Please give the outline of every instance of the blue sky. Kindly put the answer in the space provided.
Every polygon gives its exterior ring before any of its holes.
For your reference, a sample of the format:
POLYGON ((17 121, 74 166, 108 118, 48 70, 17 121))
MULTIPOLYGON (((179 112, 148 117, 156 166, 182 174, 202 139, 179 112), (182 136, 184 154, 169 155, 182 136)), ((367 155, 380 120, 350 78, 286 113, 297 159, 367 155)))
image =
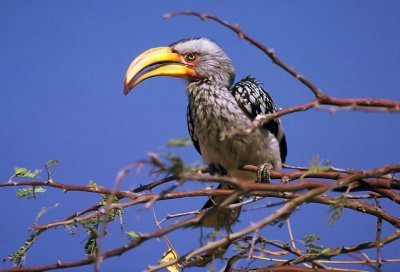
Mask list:
MULTIPOLYGON (((187 100, 183 81, 172 78, 158 77, 141 83, 128 97, 122 94, 124 74, 134 57, 149 48, 167 45, 182 38, 205 36, 214 39, 234 61, 237 81, 250 74, 261 80, 280 108, 311 101, 312 95, 306 88, 277 67, 258 50, 219 25, 190 17, 180 17, 165 21, 161 16, 167 12, 189 10, 211 13, 240 26, 247 33, 275 50, 279 57, 310 79, 322 90, 335 97, 362 97, 400 99, 400 81, 398 65, 400 61, 400 1, 220 1, 115 1, 4 1, 0 3, 0 158, 0 176, 3 183, 12 175, 14 166, 23 166, 32 169, 40 168, 48 159, 58 159, 62 162, 53 169, 56 181, 72 184, 87 184, 91 179, 106 187, 112 187, 118 171, 128 163, 145 158, 148 151, 166 152, 164 146, 169 139, 188 137, 185 114, 187 100)), ((399 162, 400 146, 400 120, 397 114, 368 113, 341 111, 334 114, 318 109, 286 116, 282 120, 286 131, 289 152, 287 163, 294 165, 307 165, 314 154, 332 162, 334 166, 366 169, 399 162)), ((14 188, 0 189, 3 222, 0 226, 0 257, 4 257, 16 250, 28 235, 27 229, 32 225, 40 208, 60 203, 61 207, 50 211, 41 219, 42 223, 62 218, 99 200, 93 194, 65 193, 50 189, 36 200, 16 200, 14 188)), ((345 213, 333 228, 327 225, 326 207, 308 210, 305 205, 295 217, 297 237, 320 231, 316 226, 324 226, 323 236, 327 244, 349 240, 343 232, 354 232, 354 243, 374 239, 374 225, 366 216, 345 213)), ((60 228, 45 234, 28 256, 26 265, 52 263, 59 259, 71 260, 83 257, 83 236, 74 238, 60 228)), ((164 250, 162 242, 153 241, 117 259, 104 262, 104 272, 118 267, 118 271, 135 271, 144 269, 147 264, 155 264, 164 250)), ((150 211, 139 211, 132 209, 126 213, 127 228, 143 232, 155 229, 150 211)), ((182 200, 160 203, 155 206, 160 219, 167 213, 182 212, 182 200)), ((202 162, 194 148, 173 151, 181 154, 187 163, 202 162)), ((183 241, 181 234, 173 234, 169 237, 181 254, 193 248, 183 241)), ((287 239, 287 232, 276 227, 267 227, 272 239, 287 239)), ((123 186, 134 188, 147 177, 143 172, 131 178, 123 186)), ((117 225, 113 234, 115 239, 107 238, 107 247, 117 246, 121 239, 117 225)), ((200 208, 205 197, 189 201, 188 209, 200 208)), ((251 217, 244 215, 238 227, 247 225, 251 217)), ((73 271, 91 271, 90 266, 73 271)), ((389 250, 388 257, 396 258, 395 254, 389 250)), ((392 230, 385 226, 385 235, 392 230)), ((191 231, 185 231, 184 235, 190 236, 191 231)))

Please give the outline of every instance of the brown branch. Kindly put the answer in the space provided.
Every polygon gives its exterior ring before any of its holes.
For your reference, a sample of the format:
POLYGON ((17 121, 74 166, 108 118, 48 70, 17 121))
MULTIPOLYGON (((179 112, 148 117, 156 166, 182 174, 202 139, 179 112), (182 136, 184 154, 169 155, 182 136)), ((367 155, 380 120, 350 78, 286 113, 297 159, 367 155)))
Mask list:
MULTIPOLYGON (((350 174, 362 171, 363 170, 358 170, 354 169, 350 170, 334 170, 337 168, 330 166, 328 167, 321 167, 320 171, 316 172, 310 170, 310 168, 298 167, 303 169, 300 171, 293 172, 277 171, 271 171, 270 175, 271 179, 287 179, 292 180, 304 178, 311 178, 336 179, 344 177, 344 174, 350 174)), ((392 175, 388 176, 387 175, 378 177, 384 181, 388 182, 385 188, 396 188, 400 189, 400 179, 396 178, 392 175)), ((250 165, 244 165, 241 169, 257 173, 258 169, 258 166, 250 165)), ((380 181, 378 178, 376 181, 380 181)), ((396 169, 393 170, 396 172, 396 169)))
POLYGON ((131 191, 135 192, 133 193, 138 193, 147 190, 151 190, 156 187, 162 184, 164 184, 170 181, 172 181, 176 179, 176 177, 174 176, 168 176, 168 177, 155 181, 149 184, 139 186, 139 187, 131 191))
MULTIPOLYGON (((132 249, 138 246, 144 242, 153 238, 158 238, 163 236, 174 230, 182 228, 196 225, 198 222, 198 218, 195 217, 179 222, 173 224, 162 229, 157 230, 140 236, 136 238, 130 242, 122 246, 107 251, 101 254, 97 257, 103 260, 116 256, 119 256, 132 249)), ((24 267, 14 267, 9 269, 8 271, 16 271, 20 272, 24 271, 30 271, 34 272, 39 271, 44 271, 57 269, 77 267, 94 263, 96 257, 89 256, 89 257, 79 260, 69 262, 65 262, 59 261, 56 263, 45 265, 40 266, 24 267)))
POLYGON ((400 202, 400 194, 393 191, 389 189, 377 188, 375 188, 368 186, 370 189, 372 191, 379 194, 380 195, 395 202, 399 204, 400 202))
MULTIPOLYGON (((339 175, 340 178, 334 183, 330 185, 326 183, 320 182, 303 180, 295 184, 266 184, 240 183, 244 188, 254 195, 272 196, 290 198, 292 199, 290 206, 285 206, 269 217, 258 224, 242 231, 235 234, 236 236, 228 238, 229 241, 234 238, 250 232, 277 218, 284 215, 305 202, 325 203, 324 204, 332 205, 334 198, 330 198, 326 196, 316 196, 329 190, 349 184, 359 179, 375 177, 379 177, 388 173, 399 170, 399 165, 392 165, 366 171, 355 172, 348 175, 339 175), (295 191, 309 189, 310 191, 304 195, 287 193, 290 191, 295 191)), ((59 183, 37 182, 14 182, 0 184, 0 187, 11 186, 20 186, 24 185, 33 186, 49 186, 61 189, 65 188, 75 190, 81 188, 86 192, 105 193, 119 195, 119 191, 107 190, 100 188, 95 188, 100 190, 86 186, 76 186, 64 185, 59 183)), ((379 216, 395 225, 400 226, 400 220, 386 214, 381 210, 377 210, 371 205, 357 201, 347 200, 344 205, 350 208, 379 216)), ((198 190, 197 192, 193 191, 187 192, 165 193, 160 199, 168 199, 184 197, 192 197, 198 195, 232 195, 233 190, 198 190)), ((109 206, 109 209, 119 208, 121 209, 136 204, 150 201, 160 195, 156 194, 141 195, 127 194, 130 198, 137 197, 132 200, 124 203, 114 203, 109 206)), ((78 266, 92 263, 93 259, 89 258, 78 261, 65 263, 59 262, 56 264, 34 268, 27 268, 27 270, 14 270, 17 271, 39 271, 44 270, 78 266)), ((177 224, 173 224, 171 228, 163 229, 163 235, 184 225, 196 224, 200 217, 195 217, 184 221, 183 225, 177 224)), ((103 254, 102 258, 118 255, 134 247, 136 243, 112 251, 108 251, 103 254)), ((215 177, 203 175, 193 177, 193 180, 216 180, 224 182, 232 182, 229 177, 215 177)), ((87 219, 91 216, 99 216, 108 210, 101 210, 81 218, 75 218, 69 222, 74 222, 87 219)), ((159 232, 154 233, 150 233, 145 240, 158 237, 159 232)), ((42 226, 36 226, 35 229, 44 229, 53 225, 49 224, 42 226)), ((388 182, 386 179, 381 182, 388 182)), ((233 184, 237 184, 236 180, 233 184)), ((66 221, 61 223, 66 224, 66 221)))
MULTIPOLYGON (((400 171, 400 165, 391 165, 366 171, 356 171, 348 175, 337 175, 333 173, 315 173, 309 175, 329 177, 336 177, 337 181, 332 185, 325 182, 312 180, 302 180, 296 183, 284 184, 269 184, 253 183, 239 180, 229 177, 224 177, 212 176, 201 174, 192 174, 184 178, 196 181, 213 181, 225 183, 232 185, 247 195, 260 196, 271 196, 287 198, 291 198, 288 192, 294 192, 304 190, 311 190, 315 188, 330 188, 330 190, 335 190, 342 191, 347 190, 347 185, 351 183, 353 191, 360 190, 364 188, 379 190, 392 189, 392 186, 398 188, 398 184, 385 180, 372 181, 363 179, 382 176, 393 171, 400 171), (273 194, 274 191, 281 194, 273 194), (362 182, 357 181, 362 180, 362 182)), ((108 208, 104 208, 82 217, 68 217, 67 220, 58 221, 42 225, 33 226, 31 230, 45 229, 80 222, 106 214, 113 209, 123 209, 130 206, 153 201, 187 197, 204 196, 230 195, 236 191, 230 190, 201 190, 171 193, 167 192, 161 194, 147 194, 139 195, 128 192, 87 186, 73 186, 55 182, 50 183, 44 182, 33 181, 31 182, 11 182, 1 183, 0 187, 9 186, 46 186, 58 188, 65 190, 67 188, 73 190, 77 190, 80 188, 87 192, 91 192, 114 195, 119 197, 126 196, 134 200, 121 203, 112 203, 108 208)), ((352 205, 348 204, 350 208, 376 215, 374 209, 361 204, 361 202, 348 200, 351 203, 358 203, 352 205)), ((384 213, 379 213, 384 219, 394 225, 399 226, 399 221, 394 217, 384 213)), ((274 172, 271 174, 280 176, 291 175, 291 173, 286 173, 274 172)), ((301 177, 300 173, 294 172, 291 177, 301 177)), ((331 201, 330 205, 335 204, 331 201)), ((386 190, 387 193, 392 191, 386 190)))
MULTIPOLYGON (((365 178, 377 175, 383 175, 396 169, 400 166, 386 166, 384 167, 352 174, 336 181, 330 186, 323 186, 315 188, 295 198, 288 202, 282 207, 269 216, 237 232, 230 234, 226 237, 209 243, 193 251, 185 256, 183 260, 187 261, 203 253, 212 251, 218 248, 223 248, 225 247, 234 241, 264 227, 264 226, 273 222, 280 218, 287 216, 295 209, 303 203, 307 202, 324 193, 337 187, 350 184, 353 181, 360 178, 365 178)), ((169 266, 178 262, 176 260, 153 267, 148 271, 155 271, 169 266)), ((300 259, 301 257, 296 259, 300 259)))
MULTIPOLYGON (((376 247, 377 264, 379 272, 381 269, 382 263, 381 252, 381 248, 383 245, 381 242, 382 223, 382 219, 383 218, 379 217, 377 219, 377 226, 376 237, 375 241, 376 247)), ((379 199, 375 199, 376 205, 377 208, 381 209, 379 199)))
POLYGON ((395 101, 386 99, 348 98, 334 98, 322 92, 319 88, 293 68, 285 63, 275 54, 274 50, 267 47, 246 33, 242 31, 238 25, 233 25, 215 16, 209 14, 190 11, 184 11, 165 14, 163 19, 169 19, 173 17, 182 15, 199 17, 202 21, 208 19, 216 22, 231 30, 239 35, 239 37, 246 40, 259 49, 272 60, 272 62, 297 79, 314 93, 315 100, 304 104, 287 108, 274 113, 275 114, 260 115, 254 120, 250 128, 244 131, 237 131, 237 130, 222 132, 221 138, 228 137, 247 135, 259 127, 271 120, 290 113, 308 110, 312 108, 318 108, 322 105, 334 106, 336 109, 345 109, 367 111, 375 111, 400 112, 400 101, 395 101))
POLYGON ((302 111, 306 111, 317 106, 318 104, 317 100, 314 100, 314 101, 280 110, 274 113, 265 115, 258 115, 252 123, 250 127, 245 130, 230 130, 223 132, 222 133, 221 138, 223 139, 227 137, 241 136, 245 136, 248 135, 253 132, 264 124, 267 123, 272 120, 288 114, 302 111))
MULTIPOLYGON (((196 256, 206 252, 209 252, 218 248, 223 248, 231 243, 236 240, 264 227, 280 218, 284 217, 288 215, 301 204, 310 200, 315 197, 324 193, 330 189, 329 185, 328 187, 321 187, 315 188, 293 199, 288 202, 281 208, 277 210, 269 216, 241 230, 231 234, 223 238, 209 243, 199 248, 194 250, 190 253, 185 256, 183 260, 188 261, 196 256)), ((153 267, 148 271, 155 271, 166 267, 176 263, 178 261, 173 261, 164 264, 153 267)), ((342 183, 350 182, 349 181, 343 180, 342 183)), ((333 184, 332 187, 336 186, 336 184, 333 184)))
MULTIPOLYGON (((372 205, 362 202, 362 201, 346 199, 343 204, 345 208, 379 217, 380 217, 387 222, 396 227, 400 227, 400 219, 382 210, 378 210, 372 205)), ((235 191, 233 190, 191 190, 193 191, 179 192, 173 192, 166 194, 158 200, 167 200, 181 198, 189 198, 199 196, 231 196, 235 191)), ((106 209, 101 211, 97 211, 84 217, 76 218, 72 220, 58 221, 42 225, 36 225, 32 227, 32 230, 45 229, 53 227, 71 224, 75 222, 79 222, 100 216, 102 213, 107 213, 106 209)), ((249 190, 248 195, 251 196, 258 196, 291 199, 298 197, 300 194, 284 192, 276 192, 266 189, 262 190, 259 188, 256 190, 249 190)), ((140 198, 122 203, 115 203, 110 206, 110 209, 122 209, 139 204, 146 203, 153 200, 159 194, 144 194, 140 198)), ((310 203, 315 203, 329 205, 336 205, 335 199, 337 198, 325 196, 320 196, 307 201, 310 203)), ((269 185, 267 184, 261 184, 261 187, 269 185)))
MULTIPOLYGON (((281 244, 278 243, 274 241, 266 240, 260 237, 259 237, 256 242, 258 243, 271 245, 278 248, 283 250, 287 252, 297 256, 302 256, 301 251, 294 247, 293 248, 289 246, 289 243, 281 244)), ((312 262, 313 264, 319 268, 325 268, 323 265, 317 262, 312 262)), ((256 250, 259 252, 264 253, 263 250, 256 250)), ((292 238, 291 241, 293 242, 292 238)), ((245 239, 247 238, 246 236, 245 239)), ((253 257, 255 256, 250 256, 253 257)))
MULTIPOLYGON (((323 172, 310 173, 306 171, 292 172, 283 172, 271 171, 271 179, 286 179, 293 180, 302 178, 301 182, 288 184, 270 184, 250 183, 246 180, 238 179, 226 176, 212 176, 204 174, 198 174, 190 173, 181 177, 188 180, 197 181, 226 183, 235 187, 239 187, 246 183, 247 188, 253 190, 262 190, 262 189, 281 192, 288 191, 294 191, 312 188, 326 184, 324 181, 308 180, 303 178, 318 178, 335 180, 345 178, 349 174, 342 174, 335 172, 323 172)), ((113 190, 101 187, 83 186, 78 186, 61 183, 55 181, 50 183, 46 181, 14 181, 8 182, 0 183, 0 187, 11 187, 30 186, 35 187, 40 186, 57 188, 66 192, 70 191, 85 192, 100 194, 113 195, 119 198, 125 198, 136 199, 142 196, 142 195, 127 191, 113 190)), ((367 176, 353 180, 358 182, 352 184, 352 191, 357 191, 371 189, 385 189, 389 190, 393 189, 400 190, 400 183, 391 181, 390 179, 380 179, 385 175, 380 171, 384 168, 378 168, 376 169, 367 171, 355 170, 351 173, 363 173, 367 176), (377 178, 375 179, 366 179, 364 178, 377 178)), ((152 189, 166 182, 174 180, 172 176, 141 187, 140 191, 152 189)), ((400 171, 400 165, 391 165, 385 167, 384 173, 390 173, 396 171, 400 171)), ((252 171, 256 171, 257 167, 246 165, 243 169, 252 171)), ((398 195, 392 191, 390 198, 398 200, 398 195)), ((339 187, 334 190, 344 191, 339 187)))
POLYGON ((126 191, 108 189, 103 187, 97 186, 79 186, 67 184, 59 183, 55 181, 50 182, 46 181, 7 181, 9 182, 0 183, 0 187, 26 186, 30 186, 37 187, 37 186, 50 187, 61 189, 66 193, 70 191, 85 192, 100 194, 113 195, 119 198, 125 198, 123 197, 134 199, 141 195, 132 192, 126 191))
POLYGON ((375 110, 391 112, 400 112, 400 102, 387 99, 379 99, 357 98, 334 98, 329 96, 325 96, 318 99, 319 103, 325 105, 329 105, 341 107, 348 107, 351 109, 366 110, 370 109, 371 111, 375 110))
POLYGON ((379 111, 396 112, 400 112, 400 102, 380 99, 375 100, 371 99, 338 99, 327 96, 326 97, 302 104, 279 110, 273 113, 264 115, 258 115, 252 123, 250 127, 244 130, 229 130, 222 133, 221 138, 223 139, 227 137, 242 136, 246 136, 253 132, 258 128, 272 120, 276 119, 282 116, 297 112, 306 111, 313 108, 320 108, 321 105, 331 105, 340 107, 336 109, 358 110, 367 111, 379 111), (365 104, 370 104, 375 106, 366 107, 365 104), (334 101, 338 102, 338 104, 334 104, 334 101))
POLYGON ((216 22, 231 30, 239 35, 239 37, 246 40, 266 54, 272 61, 272 63, 277 65, 292 76, 297 79, 311 90, 316 98, 314 101, 307 103, 305 109, 294 108, 293 106, 292 112, 309 109, 318 105, 330 105, 340 107, 350 107, 351 109, 366 110, 383 110, 391 112, 400 112, 400 102, 386 99, 365 99, 351 98, 347 99, 343 98, 334 98, 329 96, 324 93, 316 86, 292 67, 283 62, 275 53, 274 50, 267 47, 240 29, 239 25, 233 25, 213 15, 209 14, 190 11, 183 11, 179 12, 176 12, 165 14, 163 19, 169 19, 173 17, 182 15, 199 17, 202 21, 208 19, 216 22))
POLYGON ((173 17, 181 15, 185 15, 196 16, 203 20, 209 19, 215 21, 220 24, 230 29, 238 34, 240 38, 245 39, 265 53, 272 61, 272 62, 280 67, 297 79, 309 88, 313 92, 316 97, 324 97, 325 95, 322 91, 317 88, 314 84, 299 73, 293 68, 287 65, 281 60, 275 54, 274 50, 268 48, 258 41, 242 31, 238 25, 232 25, 226 22, 215 16, 208 14, 189 11, 179 12, 170 13, 163 15, 164 19, 169 19, 173 17))
POLYGON ((76 212, 65 218, 65 220, 69 220, 83 215, 89 212, 97 211, 97 210, 104 205, 98 203, 96 204, 84 209, 84 210, 77 212, 76 212))
MULTIPOLYGON (((301 256, 290 262, 290 264, 297 264, 311 261, 312 260, 323 259, 327 259, 343 254, 354 252, 359 252, 357 251, 373 248, 377 246, 377 241, 375 240, 376 241, 372 241, 352 246, 337 247, 337 248, 332 249, 325 253, 318 256, 317 255, 301 256)), ((380 244, 381 246, 387 244, 388 244, 400 238, 400 232, 394 232, 394 233, 384 238, 385 239, 380 240, 380 244)))
POLYGON ((338 271, 340 270, 333 269, 313 268, 304 267, 293 265, 289 265, 285 266, 281 266, 262 268, 250 269, 238 270, 234 269, 229 271, 234 272, 250 272, 254 271, 261 272, 311 272, 327 272, 338 271))

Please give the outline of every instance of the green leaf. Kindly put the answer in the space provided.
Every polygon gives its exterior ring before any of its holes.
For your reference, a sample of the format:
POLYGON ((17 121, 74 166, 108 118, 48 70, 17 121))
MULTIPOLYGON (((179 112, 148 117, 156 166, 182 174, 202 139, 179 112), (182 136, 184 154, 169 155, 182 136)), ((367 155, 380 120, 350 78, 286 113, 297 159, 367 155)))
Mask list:
POLYGON ((98 187, 97 183, 95 181, 91 180, 89 182, 89 187, 98 187))
POLYGON ((300 178, 302 179, 308 175, 311 174, 320 172, 324 172, 329 170, 331 166, 329 161, 322 162, 319 156, 312 156, 310 161, 310 165, 308 171, 303 174, 300 178))
POLYGON ((170 161, 171 165, 171 171, 173 175, 179 176, 185 169, 184 163, 180 157, 172 153, 167 153, 166 158, 170 161))
POLYGON ((86 233, 87 232, 89 234, 94 230, 92 229, 97 229, 97 226, 99 222, 99 219, 97 218, 91 218, 89 219, 88 219, 80 221, 80 225, 82 226, 86 233))
POLYGON ((323 249, 321 253, 322 254, 326 254, 332 249, 328 247, 324 249, 323 249))
POLYGON ((99 194, 103 197, 103 201, 100 201, 99 204, 100 205, 104 206, 108 204, 106 203, 115 203, 119 202, 119 199, 117 197, 113 196, 112 195, 112 199, 110 195, 104 194, 99 194))
POLYGON ((120 209, 115 208, 110 211, 110 212, 106 214, 101 218, 101 222, 108 222, 106 223, 114 221, 117 216, 120 217, 122 216, 122 213, 120 209))
POLYGON ((89 255, 95 256, 97 254, 98 250, 97 246, 98 230, 99 222, 100 222, 98 218, 90 218, 92 219, 85 220, 80 222, 80 223, 82 227, 88 235, 87 241, 85 244, 84 249, 86 254, 89 255))
POLYGON ((306 246, 306 255, 321 256, 326 254, 331 250, 329 247, 325 248, 324 246, 318 244, 312 243, 310 242, 321 239, 320 238, 320 237, 313 235, 307 235, 304 237, 304 241, 306 242, 305 248, 306 246))
POLYGON ((182 138, 184 139, 170 139, 167 143, 167 147, 184 147, 193 145, 191 140, 187 138, 182 138))
POLYGON ((331 226, 339 217, 340 217, 343 212, 345 203, 346 203, 346 199, 345 197, 341 197, 334 200, 335 202, 329 209, 328 211, 332 213, 328 221, 331 226))
POLYGON ((323 246, 312 242, 319 240, 320 240, 320 237, 316 235, 307 235, 305 236, 304 236, 303 240, 305 243, 306 251, 306 255, 320 256, 325 254, 329 252, 330 250, 330 248, 326 248, 323 246))
POLYGON ((98 238, 97 232, 92 232, 89 236, 87 241, 84 247, 85 251, 85 254, 93 256, 97 256, 96 255, 98 251, 97 244, 97 236, 98 238))
POLYGON ((320 237, 315 235, 305 235, 303 239, 305 243, 310 243, 314 241, 320 240, 320 237))
POLYGON ((42 171, 38 169, 37 169, 33 172, 32 172, 26 168, 22 167, 16 167, 14 168, 15 174, 16 175, 14 176, 19 177, 36 178, 39 174, 42 171))
MULTIPOLYGON (((104 206, 111 203, 118 203, 120 199, 114 195, 104 194, 100 194, 100 196, 104 199, 98 203, 100 205, 104 206)), ((104 215, 102 222, 109 222, 114 221, 116 216, 122 216, 122 211, 119 209, 112 209, 109 213, 104 215)), ((100 186, 97 183, 92 180, 90 180, 89 183, 89 187, 96 188, 104 188, 100 186)))
POLYGON ((16 196, 18 198, 26 198, 30 199, 34 198, 36 193, 43 193, 47 190, 45 188, 39 187, 25 187, 27 188, 22 188, 17 191, 16 196))
POLYGON ((45 165, 46 168, 49 168, 54 166, 55 165, 59 164, 60 162, 59 160, 55 159, 51 160, 48 160, 45 165))
POLYGON ((127 231, 126 233, 125 231, 125 235, 129 238, 127 239, 133 240, 140 237, 140 234, 136 233, 138 232, 132 231, 127 231))
POLYGON ((321 254, 321 253, 324 249, 324 247, 320 245, 311 243, 311 244, 306 245, 307 249, 306 250, 306 254, 313 255, 317 255, 321 254))
POLYGON ((33 233, 25 240, 24 245, 19 248, 16 253, 7 257, 7 259, 4 259, 3 258, 3 263, 4 262, 8 260, 12 261, 15 264, 19 266, 23 260, 24 260, 29 249, 30 249, 34 242, 41 232, 42 231, 37 231, 33 233))

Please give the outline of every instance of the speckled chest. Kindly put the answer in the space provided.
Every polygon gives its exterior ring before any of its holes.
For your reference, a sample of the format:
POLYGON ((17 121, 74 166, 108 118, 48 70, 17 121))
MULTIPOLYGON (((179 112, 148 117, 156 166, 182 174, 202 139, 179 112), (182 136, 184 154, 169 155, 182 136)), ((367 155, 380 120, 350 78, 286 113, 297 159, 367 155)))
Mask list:
POLYGON ((189 129, 192 129, 194 136, 200 139, 205 140, 212 138, 219 141, 222 133, 229 129, 245 129, 250 124, 250 120, 243 112, 233 96, 226 87, 222 87, 209 85, 198 87, 196 90, 189 93, 189 107, 191 115, 191 124, 188 123, 189 129))
POLYGON ((198 142, 200 147, 202 156, 206 163, 218 164, 228 170, 233 169, 237 169, 240 165, 249 163, 256 164, 261 163, 266 160, 265 152, 268 147, 268 132, 265 130, 258 130, 250 135, 245 137, 238 137, 221 139, 222 133, 231 130, 243 130, 247 128, 251 125, 251 120, 240 107, 236 100, 227 88, 207 85, 193 90, 189 90, 189 111, 188 126, 193 139, 198 142))

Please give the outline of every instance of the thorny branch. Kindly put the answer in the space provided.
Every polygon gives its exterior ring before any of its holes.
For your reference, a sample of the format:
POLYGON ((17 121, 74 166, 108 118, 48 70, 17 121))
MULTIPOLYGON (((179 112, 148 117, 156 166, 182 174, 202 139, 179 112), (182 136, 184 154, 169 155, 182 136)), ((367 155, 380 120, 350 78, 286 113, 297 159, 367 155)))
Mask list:
MULTIPOLYGON (((261 184, 230 177, 211 176, 207 174, 194 171, 177 171, 152 154, 150 161, 141 161, 140 164, 149 164, 159 172, 167 174, 165 178, 138 187, 130 191, 122 190, 117 186, 113 189, 104 188, 99 186, 76 186, 57 182, 49 175, 48 180, 20 181, 11 180, 0 184, 0 188, 11 187, 49 187, 67 192, 87 193, 101 195, 105 200, 68 216, 64 219, 40 225, 35 224, 31 229, 37 237, 48 229, 75 226, 103 218, 100 239, 106 235, 106 225, 113 221, 110 215, 113 211, 120 211, 136 206, 147 208, 155 202, 181 198, 192 198, 198 196, 227 196, 254 197, 254 201, 244 201, 239 204, 224 203, 214 208, 219 210, 224 206, 247 205, 261 198, 272 197, 286 200, 268 207, 276 209, 257 221, 233 232, 217 238, 179 257, 155 266, 149 267, 148 271, 156 271, 178 263, 181 267, 202 266, 207 265, 216 258, 223 258, 223 254, 231 254, 227 269, 234 271, 250 271, 250 269, 242 270, 233 270, 235 263, 240 259, 246 258, 264 260, 263 268, 258 267, 256 271, 344 271, 333 265, 338 264, 350 265, 350 261, 336 259, 347 254, 360 253, 363 258, 354 263, 370 264, 376 263, 375 269, 380 270, 383 263, 400 261, 384 259, 382 250, 386 245, 399 239, 400 218, 382 208, 382 202, 386 200, 396 205, 400 203, 400 179, 394 176, 400 171, 400 165, 388 165, 369 170, 356 170, 338 169, 333 167, 313 169, 302 167, 288 167, 289 171, 278 172, 272 171, 271 179, 285 181, 280 183, 261 184), (375 239, 365 243, 325 249, 313 254, 307 253, 307 246, 298 246, 294 240, 283 242, 270 240, 260 237, 260 231, 267 226, 286 219, 298 208, 306 209, 305 203, 323 204, 339 209, 346 209, 376 217, 377 229, 375 239), (229 184, 233 189, 224 189, 179 191, 180 186, 187 182, 229 184), (265 246, 271 246, 283 250, 280 254, 287 257, 275 258, 255 255, 254 253, 265 254, 265 246), (393 227, 393 233, 382 238, 382 224, 387 224, 393 227), (376 249, 376 260, 370 258, 363 250, 372 248, 376 249), (240 252, 235 255, 228 250, 233 245, 240 247, 240 252), (176 182, 166 189, 161 186, 170 182, 176 182), (152 189, 158 191, 149 193, 152 189), (335 261, 330 260, 335 257, 335 261)), ((180 15, 196 16, 204 20, 212 20, 233 31, 258 48, 277 65, 310 89, 316 98, 312 101, 281 110, 273 114, 257 117, 250 128, 245 131, 231 131, 225 133, 225 137, 247 135, 268 121, 291 113, 326 107, 331 110, 352 110, 394 112, 400 112, 400 102, 385 99, 333 98, 323 92, 308 79, 280 59, 275 52, 241 30, 239 26, 230 24, 213 15, 189 11, 166 14, 164 18, 168 19, 180 15)), ((68 262, 59 261, 51 264, 29 267, 11 267, 8 271, 41 271, 77 267, 93 263, 98 271, 102 261, 115 256, 119 256, 148 241, 191 226, 197 226, 210 211, 185 212, 175 216, 169 216, 162 221, 171 223, 164 227, 138 235, 123 245, 112 249, 99 251, 82 259, 68 262), (171 222, 177 218, 186 216, 184 220, 171 222)), ((130 166, 120 171, 117 179, 119 183, 130 170, 130 166)), ((247 171, 257 171, 257 167, 249 165, 242 168, 247 171)), ((364 271, 358 270, 346 269, 346 271, 364 271)))
MULTIPOLYGON (((362 182, 368 182, 370 187, 382 187, 393 186, 392 189, 399 190, 397 182, 392 184, 388 183, 386 174, 400 171, 400 165, 392 165, 366 171, 351 171, 347 174, 336 172, 316 172, 309 175, 315 178, 329 178, 335 181, 334 183, 305 179, 301 179, 309 171, 297 172, 275 172, 272 177, 277 178, 288 176, 293 180, 298 179, 301 181, 284 184, 257 184, 244 181, 233 181, 233 183, 240 182, 242 187, 247 191, 248 196, 268 196, 280 198, 292 199, 287 203, 268 217, 240 231, 234 233, 222 239, 206 245, 186 255, 184 259, 178 260, 185 263, 205 252, 211 252, 219 247, 227 245, 273 222, 278 219, 289 215, 292 211, 306 202, 334 205, 336 198, 322 195, 327 192, 337 190, 342 191, 347 185, 352 184, 351 191, 357 192, 363 187, 362 182), (305 190, 310 190, 305 194, 299 193, 305 190)), ((75 191, 106 194, 129 198, 124 202, 110 204, 107 208, 102 208, 98 210, 96 206, 71 216, 65 220, 32 227, 32 229, 41 231, 58 226, 67 226, 106 214, 113 209, 124 209, 131 206, 147 203, 156 197, 160 200, 165 200, 185 197, 204 196, 231 195, 234 190, 196 190, 184 192, 172 192, 166 193, 161 197, 157 194, 131 194, 125 191, 120 192, 103 188, 97 192, 91 186, 79 186, 80 190, 75 186, 59 183, 53 180, 53 182, 42 181, 20 182, 9 182, 1 183, 0 187, 21 186, 44 186, 56 188, 66 191, 75 191)), ((178 224, 173 224, 168 228, 141 236, 138 240, 113 251, 103 253, 100 259, 104 259, 121 254, 152 238, 159 237, 168 233, 190 225, 196 225, 201 219, 204 214, 199 213, 194 216, 178 224)), ((393 216, 381 209, 377 210, 374 206, 364 202, 347 199, 343 204, 345 208, 376 216, 397 227, 400 227, 400 219, 393 216)), ((52 265, 37 267, 15 268, 14 271, 40 271, 59 268, 78 266, 94 262, 94 258, 87 258, 76 262, 61 262, 52 265)), ((216 177, 203 174, 192 174, 190 178, 194 181, 232 182, 232 178, 226 177, 216 177)), ((161 268, 165 266, 153 267, 153 271, 161 268)), ((304 262, 310 262, 311 258, 306 258, 304 262)), ((397 233, 394 238, 397 239, 397 233)))

